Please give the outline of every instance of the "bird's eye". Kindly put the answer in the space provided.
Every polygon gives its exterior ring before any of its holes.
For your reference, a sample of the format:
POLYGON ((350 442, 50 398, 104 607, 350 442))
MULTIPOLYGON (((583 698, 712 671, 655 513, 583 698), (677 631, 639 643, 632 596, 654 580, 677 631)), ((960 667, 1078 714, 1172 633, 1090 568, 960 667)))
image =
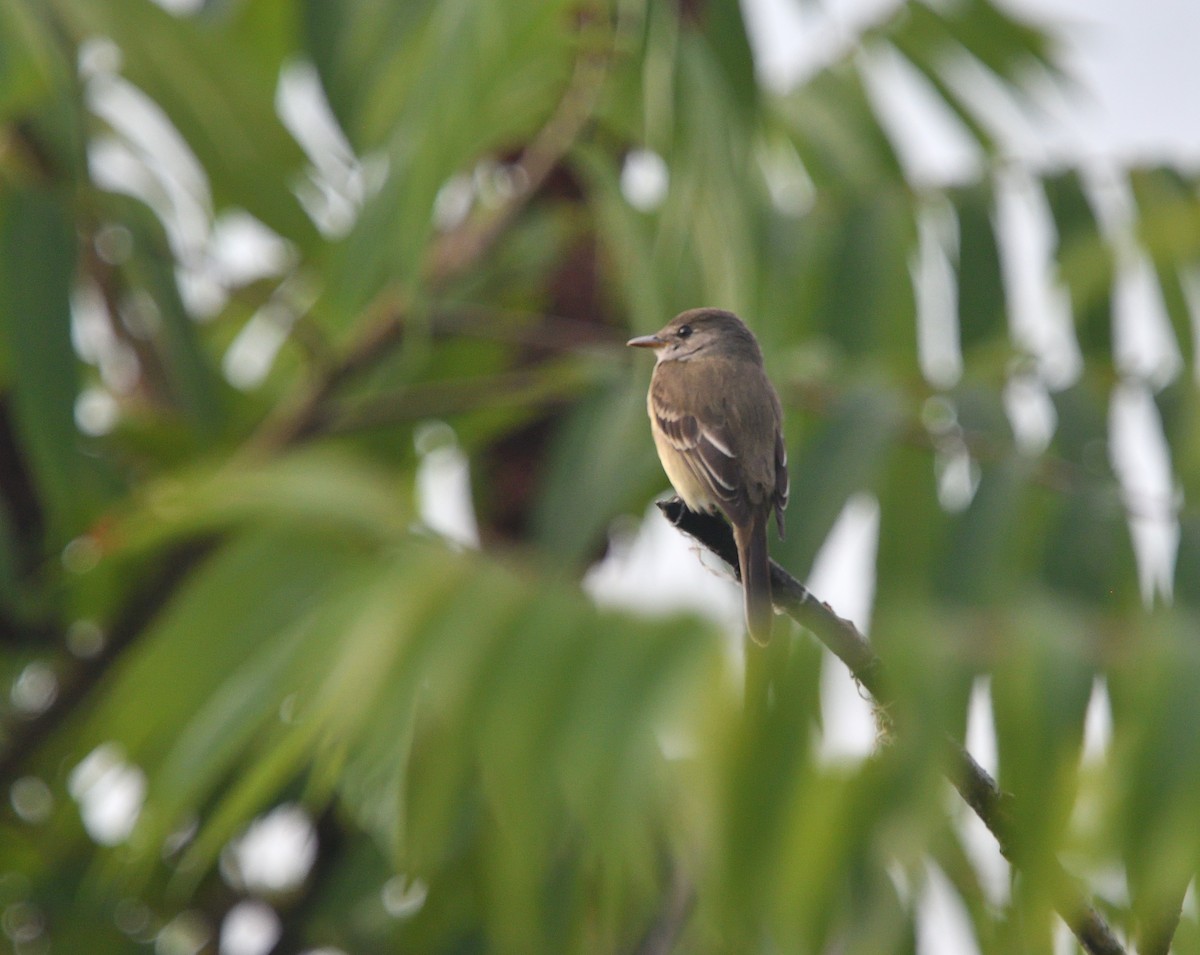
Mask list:
POLYGON ((679 338, 684 339, 688 338, 692 333, 692 329, 690 325, 683 325, 678 329, 677 334, 679 338))

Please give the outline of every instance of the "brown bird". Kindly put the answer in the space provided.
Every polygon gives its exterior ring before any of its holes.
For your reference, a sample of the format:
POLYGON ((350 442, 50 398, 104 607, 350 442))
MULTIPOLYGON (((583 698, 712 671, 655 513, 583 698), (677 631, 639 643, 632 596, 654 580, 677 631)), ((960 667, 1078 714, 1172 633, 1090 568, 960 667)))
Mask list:
POLYGON ((757 643, 766 644, 770 638, 773 609, 770 586, 767 526, 773 511, 781 539, 784 532, 783 513, 788 497, 787 456, 782 434, 782 412, 779 399, 764 370, 761 349, 749 328, 732 312, 703 307, 683 312, 656 334, 631 339, 627 345, 654 349, 657 357, 647 401, 653 436, 663 468, 683 503, 692 511, 720 513, 731 523, 738 554, 748 632, 757 643))

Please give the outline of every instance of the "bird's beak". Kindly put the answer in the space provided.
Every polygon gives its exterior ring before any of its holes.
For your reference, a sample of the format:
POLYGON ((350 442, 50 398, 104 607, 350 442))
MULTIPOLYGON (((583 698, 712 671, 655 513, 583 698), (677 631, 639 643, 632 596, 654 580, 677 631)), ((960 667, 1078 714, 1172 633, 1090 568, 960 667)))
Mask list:
POLYGON ((656 349, 662 347, 667 344, 666 340, 656 335, 639 336, 629 340, 626 345, 630 347, 652 348, 656 349))

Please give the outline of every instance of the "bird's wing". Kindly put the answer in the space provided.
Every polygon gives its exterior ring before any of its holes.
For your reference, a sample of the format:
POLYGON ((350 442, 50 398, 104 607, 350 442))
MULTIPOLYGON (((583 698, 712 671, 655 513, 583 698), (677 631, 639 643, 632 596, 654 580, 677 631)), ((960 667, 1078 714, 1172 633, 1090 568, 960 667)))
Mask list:
POLYGON ((778 532, 781 541, 784 537, 784 509, 787 507, 790 489, 790 480, 787 467, 788 461, 786 446, 784 442, 782 431, 777 428, 775 436, 774 460, 775 466, 775 489, 773 501, 778 532))
POLYGON ((733 443, 723 427, 718 425, 702 424, 696 416, 666 407, 658 400, 652 400, 652 408, 657 425, 672 447, 683 459, 695 477, 706 487, 714 501, 734 523, 743 523, 748 519, 749 505, 744 489, 740 484, 738 463, 733 443))

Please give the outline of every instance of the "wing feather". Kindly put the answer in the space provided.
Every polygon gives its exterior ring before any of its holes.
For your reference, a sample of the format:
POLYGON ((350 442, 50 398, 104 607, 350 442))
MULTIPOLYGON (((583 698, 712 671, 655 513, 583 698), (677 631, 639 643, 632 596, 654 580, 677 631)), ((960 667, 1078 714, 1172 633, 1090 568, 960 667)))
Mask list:
POLYGON ((734 525, 745 525, 755 513, 773 510, 781 539, 784 533, 783 512, 789 497, 788 459, 781 428, 782 411, 769 382, 762 381, 771 403, 765 407, 754 402, 731 400, 728 395, 711 401, 696 401, 696 383, 686 377, 686 368, 676 369, 668 382, 662 369, 657 369, 648 398, 649 407, 664 454, 668 446, 674 453, 676 470, 691 477, 691 504, 723 513, 734 525), (690 392, 688 402, 668 400, 673 392, 690 392), (696 414, 681 410, 681 404, 702 406, 696 414), (769 428, 774 431, 773 439, 756 437, 769 428))
POLYGON ((775 437, 775 482, 774 505, 777 529, 780 539, 784 539, 784 510, 787 506, 790 492, 790 479, 788 471, 788 459, 786 447, 781 430, 777 429, 775 437))
POLYGON ((744 521, 749 511, 749 503, 739 482, 739 468, 733 442, 722 428, 702 424, 695 416, 665 407, 659 400, 652 400, 652 409, 659 429, 699 482, 706 488, 714 502, 735 522, 744 521))

